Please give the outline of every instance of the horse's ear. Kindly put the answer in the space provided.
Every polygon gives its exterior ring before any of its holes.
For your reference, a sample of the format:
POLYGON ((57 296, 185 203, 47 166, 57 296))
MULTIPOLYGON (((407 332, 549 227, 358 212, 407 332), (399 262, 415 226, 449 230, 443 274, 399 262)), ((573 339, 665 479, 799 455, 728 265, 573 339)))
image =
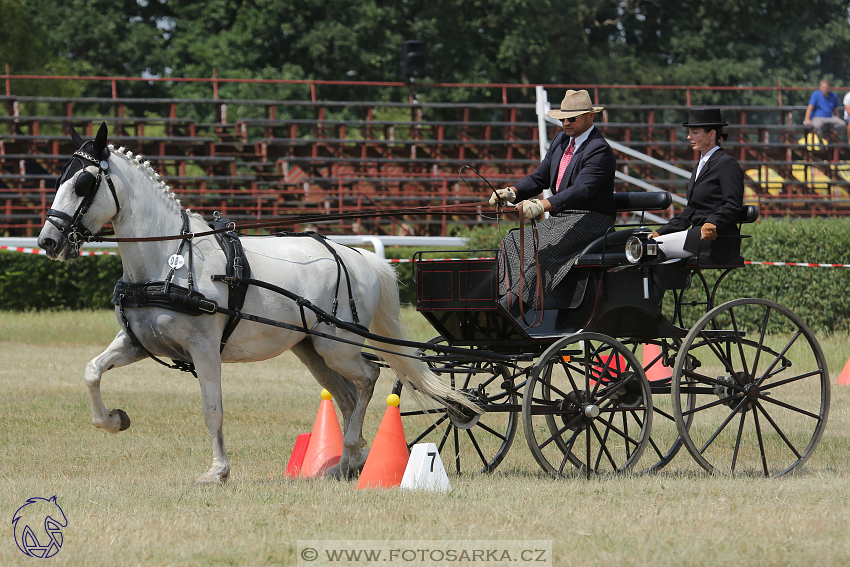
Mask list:
POLYGON ((106 146, 108 131, 107 127, 105 122, 103 122, 100 127, 96 136, 95 141, 95 155, 100 156, 103 152, 106 146))
POLYGON ((80 148, 85 142, 81 136, 76 131, 73 126, 70 127, 72 142, 75 148, 80 148))

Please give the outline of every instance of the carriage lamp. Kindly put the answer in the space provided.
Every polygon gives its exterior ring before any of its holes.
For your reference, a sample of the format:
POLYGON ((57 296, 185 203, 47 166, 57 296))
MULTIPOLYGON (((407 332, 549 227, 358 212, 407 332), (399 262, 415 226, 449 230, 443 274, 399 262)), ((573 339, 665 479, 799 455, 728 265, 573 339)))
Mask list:
POLYGON ((648 240, 642 239, 638 236, 631 236, 626 243, 625 252, 627 260, 631 263, 635 264, 645 257, 658 257, 657 244, 648 240))

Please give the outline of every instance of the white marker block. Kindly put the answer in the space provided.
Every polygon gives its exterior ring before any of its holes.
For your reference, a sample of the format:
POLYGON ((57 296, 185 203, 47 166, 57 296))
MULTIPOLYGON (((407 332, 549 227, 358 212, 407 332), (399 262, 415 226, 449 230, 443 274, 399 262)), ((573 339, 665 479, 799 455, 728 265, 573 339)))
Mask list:
POLYGON ((401 483, 401 488, 417 490, 424 490, 448 492, 452 490, 447 474, 438 452, 437 446, 433 443, 414 444, 401 483))

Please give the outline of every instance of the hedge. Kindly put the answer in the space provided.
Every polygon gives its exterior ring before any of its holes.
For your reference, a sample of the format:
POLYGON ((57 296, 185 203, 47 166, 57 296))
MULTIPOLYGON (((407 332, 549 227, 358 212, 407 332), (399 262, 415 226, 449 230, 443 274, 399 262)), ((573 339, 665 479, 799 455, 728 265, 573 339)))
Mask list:
MULTIPOLYGON (((68 264, 51 261, 45 257, 0 251, 0 310, 91 309, 109 308, 114 283, 122 274, 120 257, 100 256, 85 257, 68 264)), ((721 285, 718 303, 741 297, 760 297, 773 300, 790 308, 818 332, 850 332, 850 268, 823 268, 748 266, 731 273, 721 285)), ((743 241, 742 250, 745 258, 753 261, 850 264, 850 219, 768 219, 744 227, 744 233, 754 237, 743 241)), ((498 248, 498 233, 490 227, 480 227, 469 234, 471 249, 498 248)), ((397 264, 402 301, 411 303, 416 300, 411 264, 397 264)), ((389 255, 399 258, 411 258, 416 248, 388 248, 389 255)), ((710 283, 717 275, 717 271, 706 271, 710 283)))

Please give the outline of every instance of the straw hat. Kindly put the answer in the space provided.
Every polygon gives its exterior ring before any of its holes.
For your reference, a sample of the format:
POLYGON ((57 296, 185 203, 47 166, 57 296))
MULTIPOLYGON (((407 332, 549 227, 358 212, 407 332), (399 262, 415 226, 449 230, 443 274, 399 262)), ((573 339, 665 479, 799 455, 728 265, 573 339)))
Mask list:
POLYGON ((553 109, 548 112, 549 116, 555 119, 560 120, 577 116, 591 112, 596 113, 603 111, 603 107, 598 107, 592 106, 591 98, 586 90, 568 90, 566 93, 559 110, 553 109))

